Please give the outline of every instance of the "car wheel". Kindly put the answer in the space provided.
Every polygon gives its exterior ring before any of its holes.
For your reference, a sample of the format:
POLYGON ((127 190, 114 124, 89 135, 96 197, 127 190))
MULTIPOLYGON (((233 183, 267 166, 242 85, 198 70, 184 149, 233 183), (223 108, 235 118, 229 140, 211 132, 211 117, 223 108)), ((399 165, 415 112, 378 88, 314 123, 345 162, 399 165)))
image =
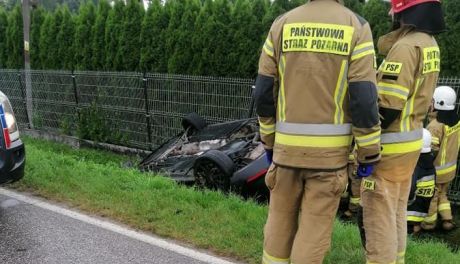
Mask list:
POLYGON ((194 168, 194 175, 196 184, 201 187, 205 187, 214 190, 219 190, 228 191, 230 188, 230 179, 233 174, 235 168, 235 164, 229 156, 224 153, 220 151, 216 150, 209 150, 201 156, 195 161, 194 168))
POLYGON ((182 126, 185 131, 192 129, 192 130, 199 131, 206 127, 207 125, 206 121, 200 116, 196 113, 193 112, 188 114, 182 119, 182 126))

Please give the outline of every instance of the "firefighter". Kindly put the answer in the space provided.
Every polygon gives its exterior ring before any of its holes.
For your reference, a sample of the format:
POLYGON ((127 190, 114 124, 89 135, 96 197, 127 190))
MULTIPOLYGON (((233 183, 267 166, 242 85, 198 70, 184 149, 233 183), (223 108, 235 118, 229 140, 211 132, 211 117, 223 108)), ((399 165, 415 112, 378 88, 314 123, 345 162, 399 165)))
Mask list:
POLYGON ((255 92, 257 113, 259 118, 261 136, 269 161, 273 161, 266 176, 266 183, 270 191, 269 213, 264 232, 264 242, 263 263, 270 264, 297 263, 322 263, 325 254, 329 249, 333 224, 341 196, 347 185, 347 164, 353 136, 357 143, 357 159, 363 172, 370 173, 373 164, 380 159, 380 124, 378 116, 376 77, 374 65, 375 52, 370 27, 366 21, 349 10, 338 0, 313 0, 277 18, 270 29, 261 54, 255 92))
POLYGON ((436 89, 433 98, 434 107, 436 114, 436 119, 430 122, 428 128, 433 136, 433 149, 437 154, 434 164, 436 168, 437 177, 436 184, 436 190, 430 206, 429 212, 422 225, 425 230, 431 230, 435 228, 439 212, 442 222, 442 228, 447 231, 452 230, 455 226, 452 215, 450 204, 447 195, 450 183, 454 178, 456 174, 458 152, 459 150, 459 129, 460 127, 459 118, 455 109, 455 105, 457 97, 455 92, 451 87, 441 86, 436 89))
POLYGON ((429 206, 435 190, 435 177, 434 156, 431 149, 432 137, 431 133, 427 129, 423 129, 423 146, 415 170, 413 174, 411 188, 409 198, 407 213, 408 229, 408 233, 417 234, 421 231, 421 223, 428 214, 429 206))
POLYGON ((379 110, 381 117, 382 134, 381 138, 382 150, 382 160, 376 164, 375 173, 362 181, 361 203, 363 208, 361 232, 366 252, 366 258, 369 263, 404 263, 405 259, 407 228, 406 214, 412 175, 422 148, 423 122, 429 108, 440 70, 440 51, 434 36, 445 29, 442 12, 440 0, 391 0, 394 23, 394 31, 380 38, 378 44, 379 53, 387 57, 378 71, 377 82, 379 97, 379 110))

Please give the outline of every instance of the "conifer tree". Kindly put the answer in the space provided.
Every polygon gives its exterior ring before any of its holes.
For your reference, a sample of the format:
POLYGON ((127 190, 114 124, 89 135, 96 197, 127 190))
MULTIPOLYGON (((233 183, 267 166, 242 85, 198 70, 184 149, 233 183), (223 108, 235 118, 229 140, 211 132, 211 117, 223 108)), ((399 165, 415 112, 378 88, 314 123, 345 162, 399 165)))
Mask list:
POLYGON ((124 1, 120 0, 116 0, 113 7, 110 11, 107 20, 106 24, 105 37, 105 46, 106 44, 105 53, 106 58, 105 67, 106 70, 123 70, 122 61, 117 61, 117 55, 119 52, 120 44, 120 40, 122 32, 123 26, 125 6, 124 1))
POLYGON ((214 22, 211 19, 213 5, 214 4, 212 0, 205 0, 203 4, 199 14, 195 22, 195 31, 196 33, 192 35, 192 43, 191 48, 193 55, 192 63, 188 72, 194 75, 205 75, 209 73, 209 61, 208 61, 211 56, 210 51, 210 43, 212 40, 212 33, 208 31, 210 30, 210 24, 214 22))
POLYGON ((105 62, 106 56, 105 52, 106 48, 105 38, 107 18, 111 8, 109 3, 105 0, 100 0, 98 5, 95 24, 93 30, 93 42, 92 46, 93 52, 93 64, 92 68, 95 70, 103 70, 105 67, 105 62))
POLYGON ((92 70, 92 39, 93 41, 92 29, 94 25, 95 19, 95 7, 92 1, 88 1, 80 6, 79 13, 76 19, 76 28, 74 45, 75 55, 75 61, 76 69, 81 70, 92 70))
POLYGON ((37 8, 32 10, 31 15, 31 20, 30 43, 30 47, 31 67, 34 69, 41 69, 40 52, 40 32, 42 25, 44 22, 45 10, 40 6, 37 8))
POLYGON ((117 55, 118 59, 122 62, 122 70, 131 71, 139 70, 141 42, 140 41, 140 36, 144 12, 143 4, 136 0, 129 0, 126 8, 126 12, 120 41, 120 45, 119 52, 117 55))
POLYGON ((8 17, 6 12, 4 8, 0 6, 0 69, 6 68, 7 66, 6 59, 7 61, 7 55, 6 51, 7 49, 7 45, 5 35, 6 37, 7 27, 8 17))
POLYGON ((460 35, 460 1, 456 0, 444 0, 443 3, 445 18, 447 25, 447 32, 443 33, 436 37, 439 43, 441 50, 441 74, 445 76, 460 76, 460 41, 459 43, 460 35))
POLYGON ((59 7, 50 15, 54 17, 53 18, 50 27, 49 35, 48 48, 48 69, 62 69, 62 58, 60 58, 58 53, 60 48, 61 43, 57 41, 58 34, 59 34, 63 18, 63 8, 59 7))
POLYGON ((60 60, 60 69, 66 70, 70 70, 74 69, 74 56, 75 52, 73 44, 75 35, 75 27, 74 18, 71 13, 67 5, 62 6, 62 20, 56 40, 59 44, 59 49, 58 47, 57 55, 60 60))
POLYGON ((16 5, 13 10, 8 12, 7 34, 6 39, 7 48, 6 49, 8 57, 6 63, 8 68, 13 69, 18 69, 23 68, 23 50, 24 46, 23 39, 23 35, 22 14, 20 5, 16 5))
POLYGON ((146 14, 142 25, 141 40, 142 49, 141 50, 140 70, 145 71, 155 72, 160 67, 161 61, 161 56, 164 45, 164 41, 162 38, 162 19, 163 13, 162 6, 159 0, 152 1, 146 14))
POLYGON ((349 8, 351 10, 358 14, 360 14, 362 13, 363 3, 359 0, 344 0, 345 6, 349 8))
POLYGON ((49 69, 50 67, 50 48, 51 44, 49 43, 53 40, 53 36, 51 36, 52 28, 54 17, 51 13, 45 13, 44 16, 44 20, 42 26, 40 27, 39 50, 39 64, 41 69, 49 69))

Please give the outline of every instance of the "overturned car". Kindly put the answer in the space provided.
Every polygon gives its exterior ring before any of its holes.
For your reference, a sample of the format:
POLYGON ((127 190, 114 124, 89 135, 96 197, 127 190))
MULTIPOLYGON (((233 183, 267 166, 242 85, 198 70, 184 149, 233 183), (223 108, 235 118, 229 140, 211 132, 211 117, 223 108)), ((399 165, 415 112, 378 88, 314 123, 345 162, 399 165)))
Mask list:
POLYGON ((257 197, 263 199, 268 196, 268 190, 265 186, 264 178, 269 166, 260 138, 257 119, 246 119, 217 124, 207 125, 205 120, 195 113, 191 113, 182 120, 184 132, 171 139, 156 149, 140 163, 141 170, 155 172, 168 176, 181 183, 191 184, 216 190, 234 191, 245 196, 257 197))

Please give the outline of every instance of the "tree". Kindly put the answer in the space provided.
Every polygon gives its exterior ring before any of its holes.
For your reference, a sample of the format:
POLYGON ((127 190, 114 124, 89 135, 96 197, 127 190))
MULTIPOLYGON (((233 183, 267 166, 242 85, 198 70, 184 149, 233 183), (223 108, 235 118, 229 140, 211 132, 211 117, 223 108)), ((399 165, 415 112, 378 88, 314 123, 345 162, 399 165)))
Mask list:
POLYGON ((105 0, 101 0, 98 5, 96 19, 95 24, 93 30, 93 41, 92 45, 93 53, 93 62, 92 68, 95 70, 103 70, 105 67, 105 60, 106 56, 105 52, 106 50, 105 35, 107 19, 109 12, 111 8, 109 3, 105 0))
POLYGON ((62 20, 56 40, 58 44, 59 42, 59 47, 57 51, 57 56, 61 61, 59 69, 70 70, 74 69, 74 56, 75 52, 73 44, 74 40, 75 32, 75 27, 74 18, 70 12, 69 8, 65 5, 64 5, 61 12, 62 14, 62 20))
POLYGON ((53 18, 50 24, 50 28, 48 33, 50 38, 48 42, 48 69, 62 69, 62 58, 58 56, 59 51, 61 43, 56 40, 60 31, 63 18, 63 8, 58 8, 50 15, 54 17, 53 18))
POLYGON ((120 0, 116 0, 114 6, 110 11, 106 22, 105 41, 106 48, 105 51, 106 56, 105 67, 106 70, 121 70, 123 66, 122 65, 122 61, 117 60, 117 55, 119 51, 121 34, 122 33, 124 17, 125 17, 124 12, 125 7, 124 2, 120 0))
POLYGON ((92 70, 92 58, 93 54, 92 49, 92 42, 93 38, 92 31, 94 25, 95 19, 95 7, 93 2, 86 2, 80 6, 79 13, 76 19, 76 28, 74 45, 75 55, 75 61, 76 69, 81 70, 92 70))
POLYGON ((209 48, 212 37, 211 33, 208 33, 209 23, 212 23, 214 21, 208 21, 211 17, 213 5, 213 0, 205 0, 205 1, 195 22, 195 32, 199 32, 199 34, 192 34, 192 43, 191 48, 193 55, 192 63, 188 72, 195 75, 205 75, 207 70, 209 67, 209 63, 207 60, 210 56, 209 48))
POLYGON ((161 29, 167 25, 167 21, 165 22, 163 18, 164 14, 163 6, 161 4, 159 0, 155 0, 150 3, 149 8, 144 18, 142 26, 141 39, 141 43, 142 47, 141 52, 140 69, 143 71, 149 71, 153 72, 158 71, 162 68, 162 59, 164 52, 162 52, 164 49, 164 43, 163 34, 161 29))
POLYGON ((6 66, 11 69, 18 69, 23 68, 24 63, 23 54, 24 45, 23 36, 23 31, 22 16, 21 5, 16 5, 13 10, 9 12, 7 25, 6 40, 6 51, 8 57, 6 61, 6 66))
POLYGON ((377 48, 377 42, 380 37, 390 32, 392 23, 390 16, 388 14, 388 10, 390 10, 389 4, 379 0, 369 0, 363 7, 362 12, 363 16, 369 23, 372 29, 373 36, 375 45, 377 48))
POLYGON ((345 6, 349 8, 351 10, 358 14, 361 14, 362 12, 363 5, 361 0, 344 0, 345 6))
POLYGON ((41 27, 40 27, 39 50, 39 64, 35 65, 35 67, 39 67, 42 69, 49 69, 50 67, 50 58, 49 60, 50 52, 50 46, 51 46, 50 42, 52 42, 54 36, 51 35, 54 17, 53 15, 49 13, 45 13, 44 17, 44 21, 41 27))
POLYGON ((32 10, 31 15, 31 20, 30 43, 30 48, 31 66, 32 68, 41 69, 40 52, 40 40, 41 28, 44 22, 45 16, 45 11, 41 6, 32 10))
POLYGON ((140 36, 144 12, 143 4, 140 4, 138 0, 129 0, 126 9, 126 13, 123 25, 123 28, 120 41, 120 47, 118 55, 117 53, 118 60, 122 62, 122 70, 126 70, 133 71, 139 69, 140 55, 140 36))
POLYGON ((441 71, 444 76, 460 76, 460 54, 458 51, 460 48, 459 38, 460 36, 460 1, 456 0, 444 0, 443 3, 445 18, 447 26, 447 32, 440 35, 437 38, 441 47, 441 71))
POLYGON ((8 19, 7 13, 5 11, 3 7, 0 7, 0 68, 6 68, 7 66, 7 62, 6 64, 7 59, 7 55, 6 51, 7 49, 7 45, 6 38, 3 36, 6 36, 8 19))
POLYGON ((183 5, 177 1, 176 8, 173 9, 172 19, 170 21, 170 25, 172 28, 169 32, 169 45, 168 50, 170 50, 172 55, 168 62, 168 73, 174 73, 187 74, 189 70, 191 62, 193 58, 193 54, 190 48, 192 44, 192 39, 189 37, 194 34, 200 34, 199 32, 195 32, 195 22, 198 16, 200 8, 200 4, 198 0, 185 0, 184 10, 180 5, 183 5), (179 26, 172 22, 179 17, 179 26))

